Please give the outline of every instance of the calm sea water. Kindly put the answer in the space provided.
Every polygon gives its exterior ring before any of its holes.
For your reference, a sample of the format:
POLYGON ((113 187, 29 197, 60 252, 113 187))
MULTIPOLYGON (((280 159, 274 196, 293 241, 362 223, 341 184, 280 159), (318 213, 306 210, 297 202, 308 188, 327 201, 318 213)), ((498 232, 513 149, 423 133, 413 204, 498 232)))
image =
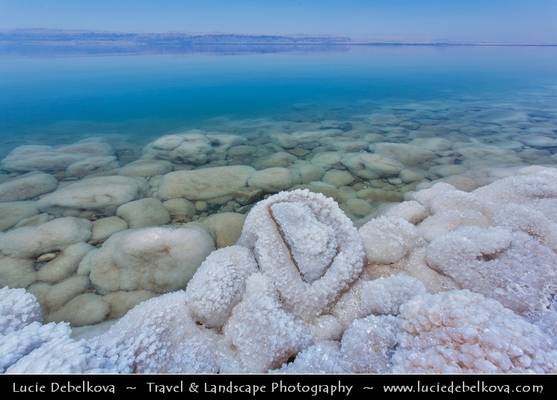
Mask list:
POLYGON ((374 112, 388 105, 401 105, 409 103, 447 105, 470 103, 470 107, 504 102, 532 113, 537 111, 557 129, 557 47, 436 47, 378 46, 374 47, 356 47, 323 52, 287 52, 278 54, 101 56, 57 57, 28 57, 0 56, 0 138, 2 153, 19 144, 68 142, 91 135, 121 134, 143 143, 156 136, 185 128, 209 126, 224 117, 227 121, 260 118, 298 121, 339 120, 374 112))

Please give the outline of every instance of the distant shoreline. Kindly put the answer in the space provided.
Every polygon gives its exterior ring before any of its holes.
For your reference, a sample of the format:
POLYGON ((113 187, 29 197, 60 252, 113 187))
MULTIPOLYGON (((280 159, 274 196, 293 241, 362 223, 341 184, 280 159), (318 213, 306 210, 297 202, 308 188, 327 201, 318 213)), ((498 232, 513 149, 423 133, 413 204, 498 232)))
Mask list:
POLYGON ((350 47, 507 47, 557 47, 557 44, 541 43, 444 42, 446 41, 414 42, 367 40, 357 40, 343 36, 291 35, 198 34, 182 33, 147 33, 59 30, 38 29, 0 30, 0 54, 79 54, 157 54, 180 53, 270 53, 296 50, 313 51, 340 49, 346 49, 350 47))

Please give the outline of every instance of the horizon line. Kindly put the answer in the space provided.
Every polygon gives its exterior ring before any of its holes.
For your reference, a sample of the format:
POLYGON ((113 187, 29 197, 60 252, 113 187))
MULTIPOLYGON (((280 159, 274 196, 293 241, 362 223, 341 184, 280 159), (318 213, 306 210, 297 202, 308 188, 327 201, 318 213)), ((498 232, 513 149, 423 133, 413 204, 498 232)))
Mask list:
MULTIPOLYGON (((390 45, 395 46, 464 46, 507 47, 557 47, 557 43, 527 42, 471 41, 431 40, 421 40, 417 41, 386 39, 358 39, 348 36, 332 34, 316 34, 298 33, 292 34, 270 33, 245 33, 223 32, 204 32, 170 31, 147 32, 106 30, 96 29, 75 29, 55 28, 33 27, 22 27, 18 28, 0 29, 0 33, 9 33, 41 31, 47 31, 63 33, 94 33, 115 34, 152 35, 177 34, 187 36, 228 36, 265 37, 269 38, 276 37, 280 37, 296 39, 333 39, 337 41, 323 43, 332 46, 345 46, 349 45, 362 46, 386 46, 390 45)), ((271 43, 265 42, 259 43, 251 41, 252 42, 233 42, 229 43, 223 42, 217 42, 221 45, 236 45, 240 44, 245 45, 288 45, 293 43, 287 42, 277 42, 271 43)), ((296 45, 313 45, 318 44, 315 42, 297 42, 296 45)))

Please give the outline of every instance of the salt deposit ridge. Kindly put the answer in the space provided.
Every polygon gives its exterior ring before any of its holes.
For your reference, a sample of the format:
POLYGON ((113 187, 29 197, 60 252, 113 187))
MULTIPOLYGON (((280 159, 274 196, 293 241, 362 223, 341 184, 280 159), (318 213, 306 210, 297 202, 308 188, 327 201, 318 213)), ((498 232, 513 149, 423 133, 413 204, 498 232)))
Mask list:
MULTIPOLYGON (((432 137, 414 144, 376 143, 367 151, 319 152, 307 160, 284 151, 277 159, 297 157, 286 165, 207 166, 223 155, 250 147, 235 136, 192 132, 159 138, 144 149, 144 157, 122 167, 107 142, 92 140, 62 147, 28 146, 16 148, 1 163, 8 176, 0 186, 1 235, 0 242, 0 344, 0 372, 261 372, 284 373, 317 372, 557 372, 557 169, 543 166, 468 169, 441 181, 420 179, 405 184, 410 165, 422 166, 454 153, 454 145, 432 137), (396 186, 410 185, 404 190, 389 190, 374 188, 373 182, 396 186), (372 207, 370 199, 381 195, 380 207, 372 207)), ((281 135, 282 149, 303 148, 315 142, 313 133, 281 135)))

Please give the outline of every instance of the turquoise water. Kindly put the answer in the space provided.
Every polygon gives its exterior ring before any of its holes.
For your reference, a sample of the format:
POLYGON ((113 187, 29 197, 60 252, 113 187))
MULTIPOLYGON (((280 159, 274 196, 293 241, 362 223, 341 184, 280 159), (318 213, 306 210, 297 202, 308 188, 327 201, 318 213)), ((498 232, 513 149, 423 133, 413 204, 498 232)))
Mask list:
POLYGON ((318 119, 347 119, 389 104, 429 102, 508 102, 515 106, 536 108, 555 122, 555 103, 557 99, 557 48, 523 47, 356 47, 346 50, 304 53, 217 55, 94 56, 68 57, 0 57, 0 138, 5 148, 21 143, 68 142, 72 138, 109 133, 131 135, 138 140, 145 140, 172 131, 190 127, 202 127, 213 122, 215 118, 240 119, 264 118, 311 121, 318 119))

